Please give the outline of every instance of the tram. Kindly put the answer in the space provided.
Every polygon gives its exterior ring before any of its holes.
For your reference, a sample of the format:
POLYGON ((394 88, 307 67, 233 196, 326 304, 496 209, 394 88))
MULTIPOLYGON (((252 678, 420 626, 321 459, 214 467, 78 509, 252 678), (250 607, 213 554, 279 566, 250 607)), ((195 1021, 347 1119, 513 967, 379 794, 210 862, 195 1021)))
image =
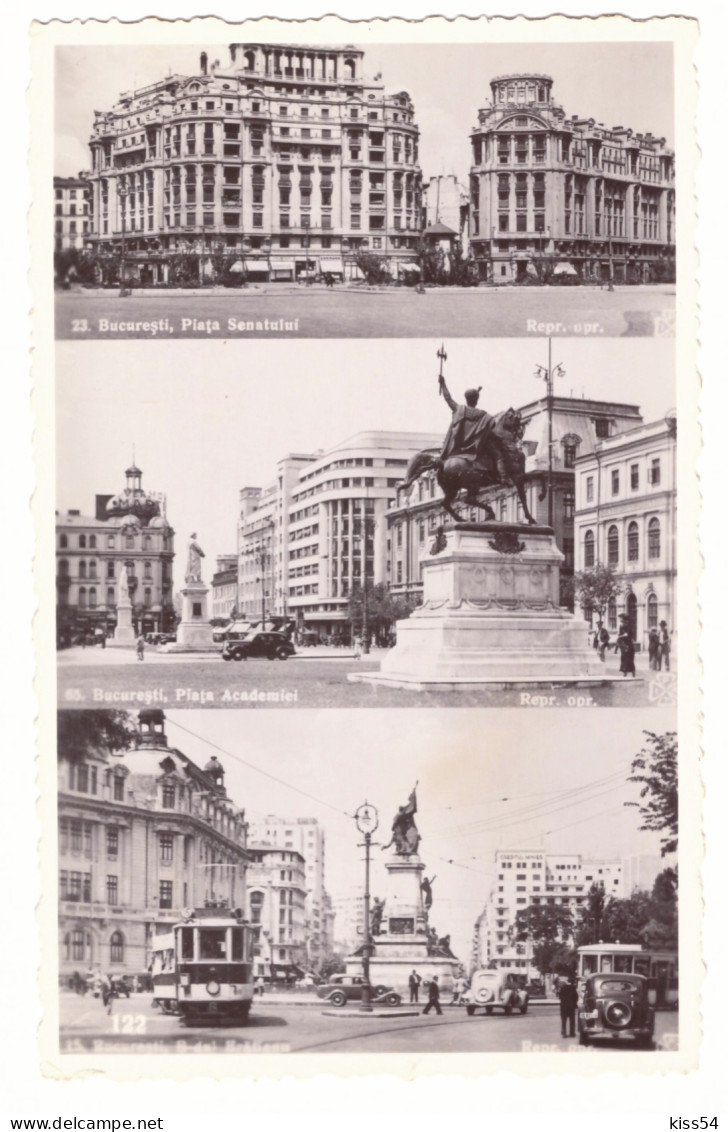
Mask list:
POLYGON ((179 1014, 183 1021, 247 1020, 253 999, 253 951, 254 929, 244 918, 242 910, 211 908, 184 911, 180 922, 173 925, 171 931, 156 935, 152 945, 152 974, 154 999, 164 1012, 179 1014))
POLYGON ((599 943, 578 947, 578 965, 577 972, 580 984, 589 975, 600 973, 631 974, 642 975, 647 979, 648 999, 651 1006, 676 1009, 678 1005, 678 969, 677 952, 673 950, 652 950, 643 948, 640 944, 599 943))

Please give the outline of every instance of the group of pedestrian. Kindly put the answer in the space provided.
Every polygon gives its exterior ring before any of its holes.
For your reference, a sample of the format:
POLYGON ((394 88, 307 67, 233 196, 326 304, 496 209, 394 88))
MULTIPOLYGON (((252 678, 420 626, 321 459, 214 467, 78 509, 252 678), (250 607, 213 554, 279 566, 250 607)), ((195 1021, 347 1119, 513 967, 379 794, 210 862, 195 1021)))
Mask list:
MULTIPOLYGON (((648 656, 650 670, 659 671, 664 667, 667 672, 670 668, 670 655, 671 647, 670 632, 666 621, 662 620, 657 628, 650 629, 648 637, 648 656)), ((617 638, 614 645, 614 651, 620 654, 620 671, 623 677, 636 675, 635 655, 636 647, 629 621, 626 615, 621 615, 617 638)), ((609 631, 600 619, 593 635, 593 646, 602 662, 605 662, 605 656, 611 640, 609 631)))
POLYGON ((663 665, 666 671, 670 671, 670 636, 667 624, 664 620, 660 622, 659 629, 654 627, 649 632, 648 646, 649 668, 654 671, 662 671, 663 665))
MULTIPOLYGON (((442 1011, 440 1000, 440 989, 438 975, 425 982, 427 993, 427 1001, 422 1014, 428 1014, 433 1008, 436 1014, 441 1015, 442 1011)), ((424 980, 414 968, 409 977, 410 1004, 419 1004, 419 989, 424 980)), ((467 980, 461 975, 454 980, 453 987, 453 997, 450 1005, 460 1005, 467 987, 467 980)))

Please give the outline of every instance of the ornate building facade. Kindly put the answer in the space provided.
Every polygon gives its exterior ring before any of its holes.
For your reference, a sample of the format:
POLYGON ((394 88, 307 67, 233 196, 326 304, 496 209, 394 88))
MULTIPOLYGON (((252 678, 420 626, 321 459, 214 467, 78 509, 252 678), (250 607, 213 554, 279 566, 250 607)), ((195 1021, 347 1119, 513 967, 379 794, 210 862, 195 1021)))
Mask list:
POLYGON ((146 492, 142 487, 142 471, 133 463, 125 472, 126 486, 118 495, 96 495, 95 516, 85 516, 75 510, 56 514, 57 594, 57 624, 59 641, 66 644, 86 632, 111 633, 116 624, 117 586, 122 567, 126 566, 135 627, 138 632, 170 631, 176 622, 173 604, 173 586, 174 532, 166 517, 166 502, 163 494, 146 492))
POLYGON ((110 756, 101 750, 79 759, 60 748, 58 765, 59 863, 59 970, 62 977, 86 971, 141 974, 148 969, 153 936, 179 919, 183 908, 217 904, 246 907, 245 873, 248 862, 244 813, 226 795, 223 766, 214 758, 203 769, 167 742, 164 712, 149 707, 140 711, 137 746, 110 756))
POLYGON ((677 432, 675 416, 670 413, 663 420, 641 425, 617 436, 603 440, 576 465, 576 514, 575 527, 577 570, 587 570, 599 563, 611 565, 619 576, 623 591, 607 606, 606 626, 614 635, 622 613, 628 618, 633 638, 641 649, 646 648, 650 629, 655 628, 664 620, 671 634, 676 630, 677 522, 676 487, 677 432))
POLYGON ((89 180, 84 176, 74 177, 65 177, 55 176, 53 180, 54 194, 54 247, 56 252, 72 249, 82 250, 90 231, 91 222, 90 211, 91 196, 89 180))
POLYGON ((256 930, 256 939, 254 947, 254 975, 275 981, 301 977, 308 966, 307 946, 305 861, 302 854, 293 848, 254 843, 251 839, 250 850, 251 863, 248 876, 249 917, 256 930))
POLYGON ((124 253, 128 277, 141 284, 169 283, 171 259, 192 256, 201 283, 213 269, 213 257, 226 256, 238 279, 291 281, 320 271, 339 278, 358 277, 357 255, 365 251, 384 258, 394 276, 416 266, 420 227, 420 174, 414 106, 407 92, 387 94, 379 76, 372 80, 364 76, 364 52, 354 47, 322 47, 276 44, 231 44, 229 65, 222 67, 202 53, 197 76, 171 75, 139 90, 122 94, 113 109, 96 113, 91 140, 94 226, 90 241, 95 250, 117 260, 124 253))
POLYGON ((569 117, 553 97, 551 76, 536 74, 511 74, 491 80, 491 101, 478 112, 478 124, 471 133, 470 218, 471 248, 479 263, 481 278, 497 283, 525 281, 530 276, 549 280, 558 275, 576 274, 584 280, 627 282, 674 279, 675 231, 675 183, 674 154, 662 139, 621 126, 609 128, 591 118, 569 117))

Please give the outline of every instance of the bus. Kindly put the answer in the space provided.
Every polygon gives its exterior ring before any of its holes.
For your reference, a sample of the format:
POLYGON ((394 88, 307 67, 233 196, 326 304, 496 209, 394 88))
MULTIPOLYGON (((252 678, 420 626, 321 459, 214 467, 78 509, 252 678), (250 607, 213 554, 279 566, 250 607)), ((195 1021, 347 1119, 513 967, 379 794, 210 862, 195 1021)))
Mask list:
POLYGON ((254 928, 245 919, 241 909, 229 910, 217 907, 183 911, 181 922, 174 924, 171 930, 155 937, 152 947, 152 962, 154 998, 164 1012, 179 1014, 183 1022, 211 1020, 232 1020, 247 1021, 253 998, 253 958, 254 928))
POLYGON ((661 950, 644 949, 641 944, 600 943, 579 946, 577 974, 580 982, 590 975, 599 973, 632 974, 642 975, 647 979, 649 1004, 658 1008, 678 1008, 678 968, 677 951, 668 949, 661 950))

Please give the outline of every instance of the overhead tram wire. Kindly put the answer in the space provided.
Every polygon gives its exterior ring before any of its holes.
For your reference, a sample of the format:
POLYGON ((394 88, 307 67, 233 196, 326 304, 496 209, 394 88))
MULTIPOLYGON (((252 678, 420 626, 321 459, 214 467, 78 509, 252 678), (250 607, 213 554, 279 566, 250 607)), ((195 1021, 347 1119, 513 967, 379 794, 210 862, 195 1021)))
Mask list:
POLYGON ((242 757, 229 751, 210 740, 185 727, 169 717, 167 721, 177 727, 182 731, 229 758, 240 763, 249 769, 277 783, 338 814, 348 818, 353 818, 352 814, 321 799, 242 758, 242 757))

